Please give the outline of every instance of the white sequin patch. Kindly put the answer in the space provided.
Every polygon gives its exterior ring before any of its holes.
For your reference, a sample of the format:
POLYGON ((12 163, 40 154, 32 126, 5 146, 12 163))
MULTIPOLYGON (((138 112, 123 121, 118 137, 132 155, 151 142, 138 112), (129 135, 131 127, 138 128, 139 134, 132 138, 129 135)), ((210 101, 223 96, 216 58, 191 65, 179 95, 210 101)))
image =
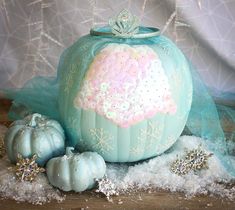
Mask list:
POLYGON ((131 46, 124 44, 110 44, 98 53, 89 67, 81 88, 74 101, 75 106, 84 109, 91 109, 110 120, 121 127, 128 127, 141 121, 152 117, 157 113, 175 113, 177 107, 171 95, 168 79, 164 72, 160 59, 153 49, 147 46, 131 46))

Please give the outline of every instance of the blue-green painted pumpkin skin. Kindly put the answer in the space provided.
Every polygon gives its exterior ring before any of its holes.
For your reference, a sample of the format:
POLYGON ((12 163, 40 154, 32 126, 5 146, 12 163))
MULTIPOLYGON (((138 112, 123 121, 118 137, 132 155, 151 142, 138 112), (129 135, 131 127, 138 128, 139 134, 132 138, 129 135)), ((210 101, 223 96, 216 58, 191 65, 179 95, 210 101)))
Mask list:
POLYGON ((163 153, 173 145, 183 131, 191 107, 192 95, 192 81, 187 60, 182 53, 170 40, 163 36, 161 36, 146 40, 146 45, 155 51, 159 58, 168 80, 172 96, 177 106, 177 112, 174 114, 168 114, 158 113, 152 117, 125 128, 119 126, 91 109, 86 110, 75 106, 74 102, 86 76, 89 67, 97 54, 111 43, 121 44, 126 43, 131 45, 138 45, 140 41, 136 40, 116 39, 90 36, 88 35, 80 39, 62 54, 58 69, 60 82, 59 103, 59 108, 62 122, 68 136, 68 144, 72 146, 76 145, 79 151, 94 151, 102 155, 105 161, 114 162, 131 162, 146 159, 163 153))
POLYGON ((12 124, 8 130, 4 139, 5 144, 8 157, 12 163, 16 163, 17 155, 20 154, 24 157, 30 157, 35 154, 37 155, 36 161, 40 166, 44 166, 45 164, 50 158, 64 154, 65 150, 65 138, 63 129, 58 122, 54 120, 48 119, 46 117, 39 114, 34 114, 26 117, 25 119, 16 121, 12 124))
POLYGON ((104 161, 102 157, 98 154, 94 152, 86 152, 78 154, 72 152, 73 148, 71 147, 66 147, 66 154, 62 157, 53 158, 49 160, 46 166, 46 170, 48 179, 51 184, 56 187, 64 191, 70 191, 81 192, 94 187, 95 179, 101 179, 104 175, 106 170, 106 166, 104 161))

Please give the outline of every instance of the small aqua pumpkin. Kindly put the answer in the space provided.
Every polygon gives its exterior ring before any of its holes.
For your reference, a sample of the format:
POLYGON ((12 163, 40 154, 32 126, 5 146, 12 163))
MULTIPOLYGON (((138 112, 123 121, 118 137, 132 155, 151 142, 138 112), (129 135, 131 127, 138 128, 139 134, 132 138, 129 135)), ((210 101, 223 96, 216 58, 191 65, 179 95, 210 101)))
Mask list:
POLYGON ((22 120, 18 120, 13 123, 8 130, 5 136, 4 140, 8 157, 12 163, 16 163, 18 153, 21 154, 24 158, 33 156, 35 153, 37 156, 36 162, 41 166, 44 166, 47 161, 53 157, 58 156, 64 154, 65 148, 64 147, 65 138, 63 129, 60 124, 56 121, 48 118, 39 114, 35 113, 26 117, 22 120))
POLYGON ((84 191, 93 187, 95 183, 95 179, 101 179, 104 175, 106 170, 106 166, 105 162, 101 156, 95 152, 85 152, 80 154, 78 153, 74 153, 71 151, 75 148, 71 147, 66 147, 66 154, 62 157, 53 158, 48 161, 46 168, 47 176, 50 183, 54 186, 64 191, 69 191, 73 190, 76 192, 80 192, 84 191))

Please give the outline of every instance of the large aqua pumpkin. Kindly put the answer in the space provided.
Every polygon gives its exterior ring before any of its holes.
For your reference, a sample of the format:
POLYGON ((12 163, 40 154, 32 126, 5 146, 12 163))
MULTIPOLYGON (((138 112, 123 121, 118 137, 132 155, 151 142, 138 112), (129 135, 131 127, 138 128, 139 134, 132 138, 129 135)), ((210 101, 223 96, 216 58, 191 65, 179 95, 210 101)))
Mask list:
MULTIPOLYGON (((115 162, 130 162, 149 158, 162 153, 173 145, 184 129, 192 101, 192 81, 187 60, 179 49, 167 38, 161 35, 144 38, 123 38, 105 35, 109 28, 99 28, 97 35, 88 35, 81 38, 64 52, 61 57, 58 69, 60 82, 59 105, 60 115, 68 137, 68 143, 73 146, 77 146, 80 151, 90 150, 101 154, 106 161, 115 162), (105 34, 99 37, 100 32, 105 34)), ((151 28, 140 27, 139 35, 151 32, 151 28)))
POLYGON ((80 192, 94 187, 96 180, 102 178, 104 175, 106 170, 106 166, 104 161, 102 157, 98 154, 94 152, 85 152, 81 154, 75 153, 72 152, 73 148, 71 147, 67 147, 65 156, 54 158, 48 161, 46 168, 47 176, 50 183, 54 186, 64 191, 70 191, 72 190, 76 192, 80 192))
POLYGON ((20 154, 24 157, 30 157, 36 154, 37 156, 36 162, 40 165, 43 166, 50 158, 64 154, 65 150, 65 141, 64 130, 57 121, 48 118, 37 113, 28 116, 22 120, 18 120, 13 123, 8 130, 5 136, 4 140, 8 157, 12 163, 16 163, 17 155, 20 154))

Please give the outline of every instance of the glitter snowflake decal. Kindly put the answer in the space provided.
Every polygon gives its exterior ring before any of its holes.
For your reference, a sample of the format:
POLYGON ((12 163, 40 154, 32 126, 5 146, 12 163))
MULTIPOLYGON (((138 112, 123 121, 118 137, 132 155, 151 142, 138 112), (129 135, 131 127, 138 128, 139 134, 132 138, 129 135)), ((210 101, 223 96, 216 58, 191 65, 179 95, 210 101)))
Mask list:
POLYGON ((152 138, 156 140, 160 138, 159 137, 162 131, 163 127, 157 126, 154 125, 153 122, 149 121, 151 122, 148 122, 148 128, 146 129, 141 129, 140 139, 143 136, 147 136, 147 137, 152 139, 152 138))
POLYGON ((186 152, 186 155, 181 159, 177 158, 171 165, 171 171, 176 174, 181 176, 186 174, 193 170, 194 171, 196 171, 209 168, 208 163, 208 158, 212 156, 211 152, 210 154, 205 153, 201 148, 200 146, 196 149, 194 149, 186 152))
POLYGON ((110 196, 115 195, 119 195, 119 194, 116 188, 114 183, 110 180, 106 177, 108 176, 104 176, 102 179, 98 179, 96 180, 98 183, 98 189, 95 191, 98 192, 103 193, 106 197, 109 202, 110 200, 110 196))
POLYGON ((38 174, 45 171, 45 169, 43 168, 38 167, 37 163, 35 161, 37 158, 36 154, 35 156, 34 154, 32 158, 23 158, 22 155, 18 154, 16 166, 13 169, 13 171, 15 171, 16 176, 19 180, 24 181, 28 181, 32 182, 36 177, 38 174))
POLYGON ((147 137, 148 144, 147 145, 147 149, 152 149, 153 147, 156 143, 156 141, 158 141, 161 137, 161 136, 163 129, 163 124, 159 125, 154 125, 151 121, 150 123, 149 121, 147 130, 145 130, 141 129, 140 139, 141 137, 147 137))
POLYGON ((113 148, 110 143, 113 137, 107 132, 102 128, 92 128, 94 129, 90 129, 90 131, 94 141, 96 141, 97 142, 93 145, 92 146, 97 150, 103 154, 112 150, 113 150, 113 148))
POLYGON ((175 142, 176 140, 175 136, 171 135, 170 135, 166 138, 165 142, 161 143, 161 146, 156 149, 157 153, 159 153, 159 154, 165 151, 171 147, 175 142))
POLYGON ((139 155, 143 152, 144 148, 145 147, 139 146, 143 144, 142 143, 138 143, 140 144, 136 146, 131 149, 130 152, 131 155, 139 155))
POLYGON ((137 155, 139 156, 142 152, 143 154, 143 152, 145 148, 144 149, 146 139, 145 132, 148 132, 144 129, 140 129, 140 136, 138 136, 138 140, 139 140, 137 145, 132 148, 131 147, 130 154, 133 155, 137 155))
POLYGON ((146 129, 140 129, 140 134, 138 137, 139 142, 137 146, 133 147, 131 150, 131 154, 136 155, 138 155, 142 153, 144 149, 145 143, 145 141, 147 141, 146 150, 150 150, 153 149, 157 141, 160 139, 163 128, 163 125, 161 125, 157 126, 153 124, 154 123, 150 121, 149 123, 148 121, 148 128, 146 129))

